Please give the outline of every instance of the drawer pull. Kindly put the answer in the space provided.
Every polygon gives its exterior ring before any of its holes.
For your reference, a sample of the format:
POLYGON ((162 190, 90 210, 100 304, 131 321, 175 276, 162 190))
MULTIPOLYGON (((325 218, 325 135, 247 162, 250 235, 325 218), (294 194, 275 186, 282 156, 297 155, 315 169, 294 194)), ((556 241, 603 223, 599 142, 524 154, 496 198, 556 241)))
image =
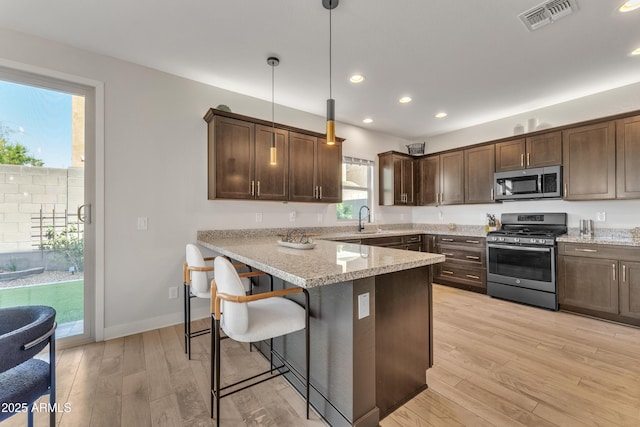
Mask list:
POLYGON ((626 281, 626 265, 623 265, 622 268, 622 282, 625 283, 626 281))
POLYGON ((467 243, 479 244, 481 242, 477 240, 466 240, 466 244, 467 243))
POLYGON ((614 264, 612 264, 612 276, 614 283, 616 280, 616 265, 614 264))
POLYGON ((442 252, 443 255, 448 256, 452 256, 455 254, 451 253, 442 252))
POLYGON ((443 275, 444 274, 452 275, 455 274, 451 271, 446 270, 442 270, 443 275))
POLYGON ((472 256, 468 255, 465 257, 468 259, 476 260, 480 260, 480 257, 476 256, 472 256))
POLYGON ((594 253, 598 251, 595 249, 590 249, 576 248, 575 251, 581 252, 585 252, 594 253))
POLYGON ((454 242, 454 239, 446 238, 441 238, 441 241, 450 242, 454 242))
POLYGON ((480 278, 480 277, 475 275, 467 274, 466 277, 469 278, 479 280, 480 278))

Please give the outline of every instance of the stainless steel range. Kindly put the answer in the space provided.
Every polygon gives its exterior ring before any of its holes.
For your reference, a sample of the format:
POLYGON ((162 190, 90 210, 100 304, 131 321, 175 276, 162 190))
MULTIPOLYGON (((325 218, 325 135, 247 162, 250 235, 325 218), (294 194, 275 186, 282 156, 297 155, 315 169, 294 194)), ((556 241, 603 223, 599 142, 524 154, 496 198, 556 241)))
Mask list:
POLYGON ((487 291, 488 295, 554 310, 558 310, 557 295, 557 278, 556 237, 567 233, 567 213, 506 213, 501 216, 501 229, 487 234, 487 291))

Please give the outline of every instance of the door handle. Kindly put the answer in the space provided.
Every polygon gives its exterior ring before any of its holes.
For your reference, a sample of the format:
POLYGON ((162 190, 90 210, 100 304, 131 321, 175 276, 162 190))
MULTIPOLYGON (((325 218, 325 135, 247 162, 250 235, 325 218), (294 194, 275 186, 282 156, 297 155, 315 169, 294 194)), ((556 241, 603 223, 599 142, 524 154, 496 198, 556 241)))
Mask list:
POLYGON ((530 153, 527 153, 527 166, 531 165, 530 164, 530 153))
POLYGON ((494 193, 494 189, 492 186, 491 191, 491 200, 493 201, 495 200, 494 193))
POLYGON ((77 211, 77 215, 78 221, 84 224, 91 224, 91 204, 83 204, 78 207, 77 211), (84 215, 81 214, 84 209, 84 215))
POLYGON ((257 192, 256 196, 259 197, 260 197, 260 181, 257 181, 257 192))
POLYGON ((322 194, 322 186, 319 186, 319 198, 321 201, 323 197, 322 194))
POLYGON ((626 265, 623 265, 622 268, 622 281, 623 283, 626 282, 626 265))
POLYGON ((521 154, 521 167, 524 167, 524 154, 521 154))
POLYGON ((250 191, 250 195, 253 196, 255 195, 255 182, 253 179, 251 182, 250 191))
POLYGON ((614 283, 616 280, 616 265, 614 264, 612 264, 612 276, 614 283))

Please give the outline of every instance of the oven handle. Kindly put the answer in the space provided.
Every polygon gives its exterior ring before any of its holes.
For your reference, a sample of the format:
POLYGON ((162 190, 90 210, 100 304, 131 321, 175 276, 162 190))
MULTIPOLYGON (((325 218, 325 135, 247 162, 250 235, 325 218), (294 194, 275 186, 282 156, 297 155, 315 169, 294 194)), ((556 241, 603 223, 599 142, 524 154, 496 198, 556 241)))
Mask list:
POLYGON ((541 252, 551 252, 551 248, 528 247, 515 246, 505 245, 494 245, 490 244, 486 246, 489 248, 507 249, 512 250, 526 251, 541 252))

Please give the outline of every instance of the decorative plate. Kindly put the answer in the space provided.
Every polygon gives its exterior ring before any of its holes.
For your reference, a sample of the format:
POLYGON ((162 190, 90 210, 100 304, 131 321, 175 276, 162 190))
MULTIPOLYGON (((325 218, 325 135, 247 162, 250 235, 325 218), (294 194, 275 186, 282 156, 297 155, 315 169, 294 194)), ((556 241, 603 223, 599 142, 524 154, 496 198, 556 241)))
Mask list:
POLYGON ((313 249, 316 245, 317 244, 312 242, 306 243, 300 243, 288 242, 280 240, 278 240, 277 243, 282 246, 291 248, 304 250, 313 249))

